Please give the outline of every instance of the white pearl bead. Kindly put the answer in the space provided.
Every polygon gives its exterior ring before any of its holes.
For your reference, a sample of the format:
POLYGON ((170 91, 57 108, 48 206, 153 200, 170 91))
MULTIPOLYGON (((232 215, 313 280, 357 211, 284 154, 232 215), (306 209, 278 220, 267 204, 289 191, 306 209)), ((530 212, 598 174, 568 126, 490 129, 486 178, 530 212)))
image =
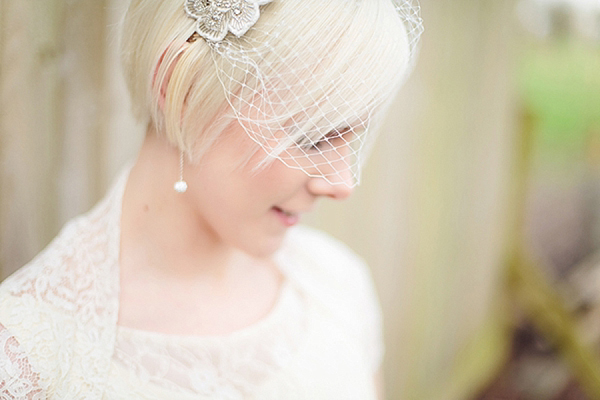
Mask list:
POLYGON ((188 187, 187 183, 184 181, 179 181, 175 183, 174 188, 176 192, 180 193, 184 193, 187 191, 188 187))

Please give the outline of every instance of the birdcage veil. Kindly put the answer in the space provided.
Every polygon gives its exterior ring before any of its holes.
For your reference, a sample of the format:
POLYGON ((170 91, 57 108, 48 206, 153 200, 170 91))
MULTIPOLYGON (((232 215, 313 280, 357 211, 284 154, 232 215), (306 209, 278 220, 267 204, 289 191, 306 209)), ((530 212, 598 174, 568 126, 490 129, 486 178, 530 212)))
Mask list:
POLYGON ((277 159, 289 167, 302 170, 310 176, 321 177, 333 184, 357 185, 360 181, 360 172, 375 136, 374 132, 396 91, 415 64, 419 39, 423 29, 418 2, 409 0, 328 0, 326 16, 316 1, 288 0, 184 0, 184 11, 196 22, 195 35, 211 47, 214 64, 232 114, 246 133, 265 153, 264 161, 255 168, 260 168, 277 159), (300 22, 294 14, 309 16, 300 22))

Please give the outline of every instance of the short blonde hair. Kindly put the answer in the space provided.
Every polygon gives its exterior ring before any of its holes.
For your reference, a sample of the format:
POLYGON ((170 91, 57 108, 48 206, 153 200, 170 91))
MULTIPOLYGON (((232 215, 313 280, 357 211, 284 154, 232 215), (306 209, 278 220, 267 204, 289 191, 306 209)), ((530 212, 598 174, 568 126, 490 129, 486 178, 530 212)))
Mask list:
MULTIPOLYGON (((232 115, 226 95, 219 78, 212 48, 203 40, 188 43, 195 30, 195 21, 185 14, 183 0, 132 0, 124 19, 122 41, 122 60, 135 114, 138 119, 153 124, 158 132, 193 159, 202 155, 214 142, 232 120, 232 115), (166 100, 164 106, 160 106, 161 90, 166 85, 166 100)), ((360 108, 368 104, 378 108, 394 95, 403 79, 409 64, 409 48, 406 30, 393 5, 391 0, 276 0, 261 8, 261 20, 245 35, 254 35, 253 40, 268 40, 280 60, 288 55, 294 59, 308 46, 314 59, 321 60, 323 73, 305 89, 312 94, 309 101, 320 102, 334 94, 342 100, 354 96, 368 96, 367 100, 357 103, 360 108), (271 19, 286 15, 286 29, 281 36, 260 38, 264 33, 260 28, 261 23, 275 25, 271 19), (344 82, 344 87, 332 87, 335 83, 344 82), (366 87, 370 93, 356 93, 366 87)), ((307 115, 304 124, 319 125, 318 120, 334 108, 337 114, 361 115, 365 110, 353 110, 350 102, 346 100, 341 110, 334 104, 319 111, 322 115, 307 115)), ((298 102, 288 113, 293 113, 311 105, 298 102)), ((256 63, 274 64, 268 53, 256 63)), ((314 71, 309 68, 295 76, 297 80, 314 71)), ((231 35, 225 40, 239 40, 231 35)), ((289 68, 286 64, 275 68, 289 68)))

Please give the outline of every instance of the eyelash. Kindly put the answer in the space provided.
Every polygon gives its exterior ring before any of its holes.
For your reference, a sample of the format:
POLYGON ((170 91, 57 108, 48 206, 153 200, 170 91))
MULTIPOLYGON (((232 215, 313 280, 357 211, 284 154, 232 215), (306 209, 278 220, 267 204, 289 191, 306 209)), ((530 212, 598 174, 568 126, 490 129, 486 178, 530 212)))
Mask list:
POLYGON ((327 141, 324 139, 322 139, 316 142, 308 141, 310 142, 302 145, 300 146, 305 150, 320 150, 320 146, 321 146, 327 141))
POLYGON ((310 139, 304 137, 303 141, 309 141, 308 143, 299 142, 298 144, 302 149, 307 150, 320 150, 320 146, 330 141, 340 137, 350 131, 350 128, 342 128, 344 129, 334 130, 325 135, 323 138, 318 141, 314 142, 310 141, 310 139))

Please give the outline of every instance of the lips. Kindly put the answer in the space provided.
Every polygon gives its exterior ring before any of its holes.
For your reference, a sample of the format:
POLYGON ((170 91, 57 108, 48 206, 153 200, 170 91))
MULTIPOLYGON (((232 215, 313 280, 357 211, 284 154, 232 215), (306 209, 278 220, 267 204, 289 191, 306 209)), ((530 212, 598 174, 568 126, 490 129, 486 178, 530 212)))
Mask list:
POLYGON ((300 214, 284 210, 276 206, 272 209, 282 224, 287 227, 291 227, 299 223, 300 219, 300 214))

